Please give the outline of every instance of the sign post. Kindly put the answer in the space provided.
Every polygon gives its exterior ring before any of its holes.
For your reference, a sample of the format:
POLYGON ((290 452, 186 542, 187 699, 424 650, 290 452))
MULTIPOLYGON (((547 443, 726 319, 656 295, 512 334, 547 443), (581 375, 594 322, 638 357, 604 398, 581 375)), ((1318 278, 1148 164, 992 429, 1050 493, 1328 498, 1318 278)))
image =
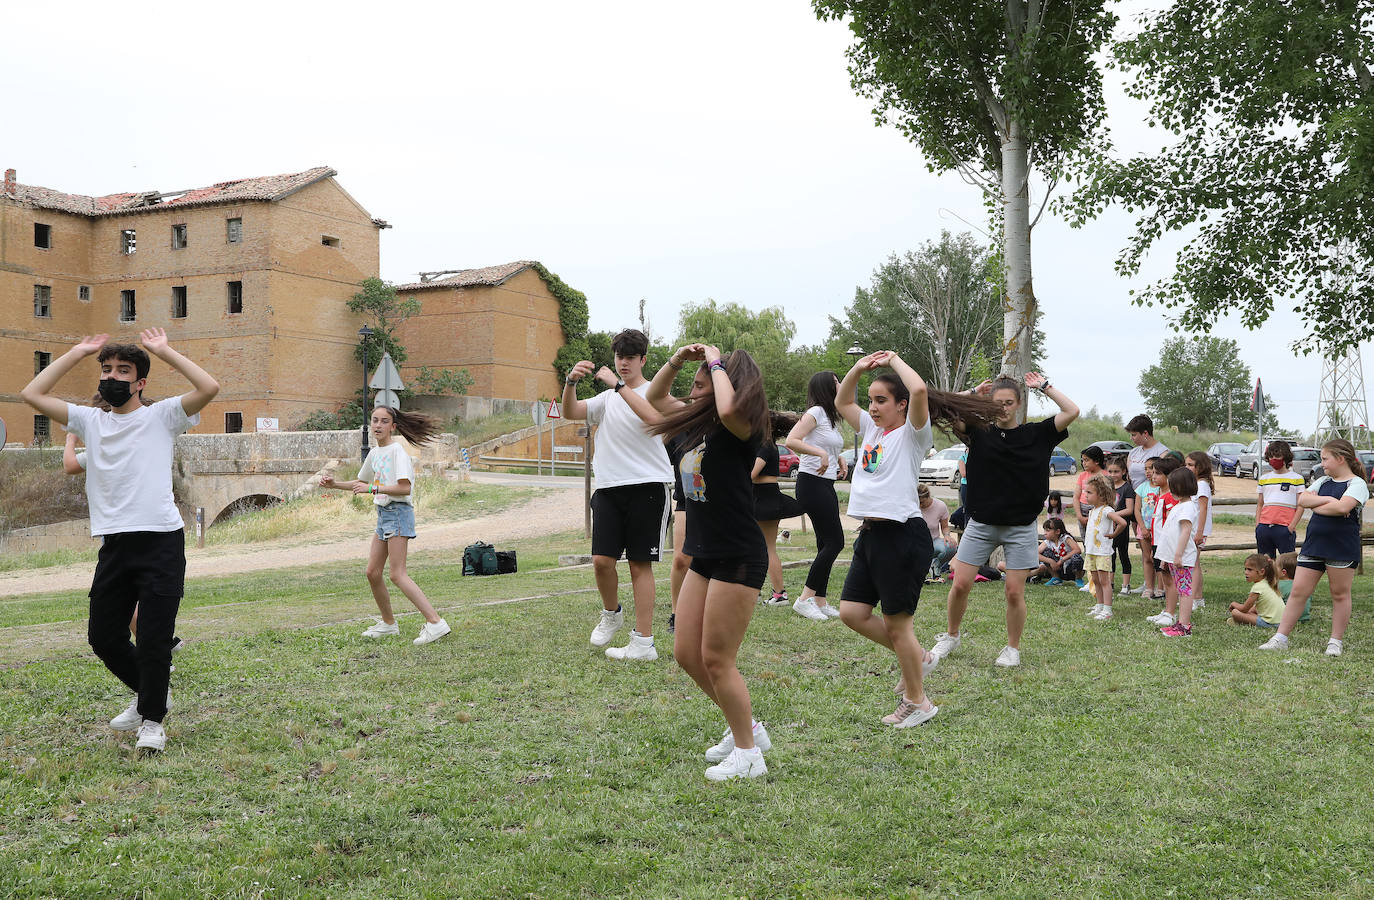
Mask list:
POLYGON ((541 401, 533 401, 531 408, 531 416, 536 429, 537 443, 537 451, 536 455, 537 465, 537 474, 542 475, 542 427, 547 417, 547 412, 541 401))
POLYGON ((591 514, 592 474, 591 462, 592 452, 592 431, 591 426, 585 425, 577 428, 577 436, 583 437, 585 441, 584 464, 584 537, 589 540, 591 536, 591 514))
POLYGON ((384 353, 382 360, 368 385, 377 391, 374 402, 374 406, 387 406, 399 409, 400 401, 396 392, 406 389, 394 362, 388 353, 384 353))

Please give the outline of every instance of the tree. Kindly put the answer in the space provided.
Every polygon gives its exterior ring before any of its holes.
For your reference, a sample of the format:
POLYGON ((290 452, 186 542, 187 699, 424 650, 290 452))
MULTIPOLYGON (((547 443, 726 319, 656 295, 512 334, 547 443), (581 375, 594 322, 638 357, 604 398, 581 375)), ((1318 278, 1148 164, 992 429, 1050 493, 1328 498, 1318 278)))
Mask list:
MULTIPOLYGON (((739 349, 749 352, 761 369, 770 405, 777 409, 795 409, 805 400, 805 381, 810 375, 809 371, 797 384, 798 365, 788 351, 796 329, 781 307, 769 307, 756 312, 732 301, 721 304, 709 298, 703 302, 684 306, 680 312, 678 334, 675 346, 699 342, 713 345, 726 353, 739 349)), ((694 370, 685 366, 674 385, 675 392, 686 393, 694 370)))
MULTIPOLYGON (((892 256, 874 272, 871 288, 857 288, 853 305, 846 309, 843 321, 831 316, 831 339, 845 344, 858 343, 868 350, 895 349, 939 390, 961 390, 991 374, 991 361, 1001 359, 1001 323, 1000 272, 996 258, 966 233, 953 237, 946 230, 938 244, 926 241, 918 250, 892 256)), ((1044 340, 1037 329, 1032 346, 1032 365, 1044 340)))
MULTIPOLYGON (((1179 337, 1168 340, 1162 346, 1157 363, 1144 370, 1139 377, 1138 389, 1145 401, 1147 411, 1157 426, 1173 426, 1182 431, 1220 431, 1226 428, 1228 395, 1242 406, 1234 410, 1236 422, 1247 422, 1243 396, 1254 388, 1250 368, 1240 359, 1237 341, 1204 336, 1195 338, 1179 337)), ((1265 433, 1272 433, 1280 430, 1273 401, 1265 394, 1265 433)))
POLYGON ((931 171, 955 171, 982 190, 990 208, 1000 208, 1000 236, 1005 273, 1002 372, 1020 376, 1030 369, 1032 336, 1037 313, 1031 266, 1030 176, 1036 170, 1052 184, 1086 151, 1100 129, 1104 114, 1100 74, 1092 57, 1106 41, 1116 20, 1103 0, 1053 4, 1042 0, 934 0, 920 3, 885 0, 812 0, 813 8, 821 19, 847 19, 856 41, 848 50, 850 81, 859 93, 876 101, 874 113, 879 124, 892 123, 917 144, 931 171))
POLYGON ((355 357, 360 365, 379 363, 384 352, 389 353, 398 367, 408 356, 396 335, 396 331, 403 322, 421 311, 421 302, 414 297, 401 301, 393 287, 376 277, 365 279, 361 284, 361 290, 347 302, 348 309, 364 319, 374 334, 360 340, 355 350, 355 357))
POLYGON ((1135 303, 1175 309, 1181 329, 1205 333, 1223 313, 1236 312, 1250 329, 1264 324, 1279 296, 1294 302, 1309 330, 1293 349, 1332 352, 1363 342, 1374 334, 1374 127, 1374 0, 1178 0, 1141 17, 1139 32, 1115 46, 1116 63, 1134 72, 1128 93, 1151 104, 1151 122, 1178 136, 1164 150, 1123 160, 1099 159, 1069 206, 1081 223, 1114 202, 1137 214, 1134 234, 1116 261, 1120 274, 1137 275, 1147 254, 1166 233, 1187 229, 1191 235, 1170 274, 1137 294, 1135 303))

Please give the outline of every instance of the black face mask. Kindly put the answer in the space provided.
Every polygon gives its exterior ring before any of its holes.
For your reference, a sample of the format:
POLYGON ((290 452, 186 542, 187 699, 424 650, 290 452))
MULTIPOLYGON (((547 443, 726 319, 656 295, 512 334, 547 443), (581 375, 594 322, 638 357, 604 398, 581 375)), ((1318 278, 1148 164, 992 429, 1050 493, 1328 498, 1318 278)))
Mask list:
POLYGON ((131 384, 125 381, 110 378, 100 380, 98 388, 100 396, 114 408, 119 408, 128 403, 133 395, 131 384))

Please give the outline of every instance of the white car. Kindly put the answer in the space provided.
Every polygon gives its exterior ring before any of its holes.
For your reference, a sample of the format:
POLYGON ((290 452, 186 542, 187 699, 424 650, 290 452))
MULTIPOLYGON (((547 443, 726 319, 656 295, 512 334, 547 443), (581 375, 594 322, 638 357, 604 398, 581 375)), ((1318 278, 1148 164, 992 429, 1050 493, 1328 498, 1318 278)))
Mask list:
POLYGON ((944 483, 957 488, 961 478, 958 466, 958 462, 966 449, 963 445, 956 445, 938 452, 922 462, 919 474, 919 481, 924 482, 944 483))

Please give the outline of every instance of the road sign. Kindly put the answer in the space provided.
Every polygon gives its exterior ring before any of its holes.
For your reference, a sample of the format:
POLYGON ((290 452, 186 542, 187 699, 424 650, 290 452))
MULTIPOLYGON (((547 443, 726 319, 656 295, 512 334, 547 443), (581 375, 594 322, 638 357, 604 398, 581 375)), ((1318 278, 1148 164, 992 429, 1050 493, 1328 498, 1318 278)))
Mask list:
POLYGON ((471 462, 468 448, 465 447, 461 449, 462 463, 462 467, 465 469, 471 469, 471 462))
POLYGON ((374 408, 380 406, 386 406, 395 409, 399 409, 400 405, 400 401, 398 395, 392 390, 378 390, 375 395, 374 404, 374 408))
POLYGON ((535 401, 531 407, 531 415, 533 423, 537 426, 542 426, 548 417, 547 411, 541 402, 535 401))
POLYGON ((257 432, 275 432, 279 431, 279 420, 275 417, 256 417, 256 428, 257 432))
POLYGON ((558 419, 562 418, 558 405, 556 400, 551 400, 549 404, 546 416, 552 419, 558 419))
POLYGON ((400 376, 397 368, 389 353, 384 353, 382 360, 369 382, 370 388, 394 391, 404 390, 405 385, 400 376))

